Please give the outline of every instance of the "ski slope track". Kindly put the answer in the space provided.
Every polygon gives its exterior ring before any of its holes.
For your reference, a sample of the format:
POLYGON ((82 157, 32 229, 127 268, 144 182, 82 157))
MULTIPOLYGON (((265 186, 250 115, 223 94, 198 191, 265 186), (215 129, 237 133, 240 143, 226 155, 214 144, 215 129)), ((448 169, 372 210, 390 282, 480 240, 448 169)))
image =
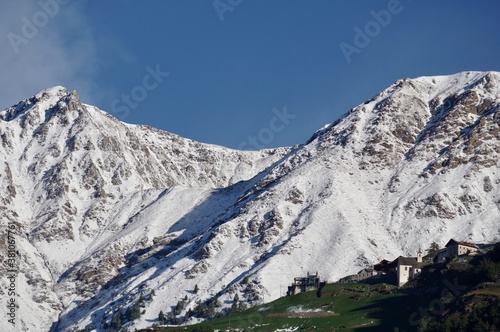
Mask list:
MULTIPOLYGON (((236 293, 248 306, 270 301, 282 296, 294 277, 317 271, 322 279, 331 282, 385 258, 390 260, 400 255, 414 255, 419 248, 426 249, 434 241, 443 246, 449 238, 484 243, 500 240, 500 72, 465 72, 453 75, 399 80, 382 92, 346 113, 342 118, 318 130, 304 145, 257 151, 239 151, 189 140, 151 127, 123 123, 95 107, 82 103, 77 93, 61 87, 53 87, 0 112, 0 263, 7 266, 7 224, 16 226, 17 274, 17 328, 21 331, 70 331, 91 327, 102 332, 101 321, 133 305, 142 296, 154 295, 146 302, 143 315, 128 326, 132 329, 152 326, 161 310, 166 313, 187 295, 188 300, 182 314, 200 301, 216 296, 229 308, 236 293)), ((0 269, 0 296, 7 298, 7 267, 0 269)), ((1 305, 1 317, 7 316, 7 306, 1 305)), ((5 318, 0 326, 8 327, 5 318)))

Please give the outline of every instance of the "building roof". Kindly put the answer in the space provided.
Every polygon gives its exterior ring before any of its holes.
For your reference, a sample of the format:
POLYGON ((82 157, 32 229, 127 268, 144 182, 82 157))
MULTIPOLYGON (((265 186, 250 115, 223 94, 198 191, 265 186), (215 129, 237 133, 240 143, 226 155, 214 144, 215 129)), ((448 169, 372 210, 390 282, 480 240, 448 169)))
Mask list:
POLYGON ((364 272, 372 272, 375 270, 372 268, 365 268, 361 270, 356 274, 360 274, 364 272))
POLYGON ((395 263, 384 259, 380 262, 374 265, 373 267, 375 271, 383 271, 396 267, 396 265, 395 263))
POLYGON ((439 249, 435 254, 433 258, 433 260, 437 260, 438 256, 442 253, 446 252, 449 249, 445 248, 442 248, 444 249, 439 249))
POLYGON ((394 261, 396 261, 398 266, 401 265, 406 265, 411 266, 417 268, 421 268, 426 264, 422 262, 418 262, 416 257, 406 257, 400 256, 394 261))
POLYGON ((452 244, 454 243, 460 245, 469 247, 477 249, 479 249, 474 243, 462 241, 457 241, 453 239, 450 239, 446 246, 447 247, 452 244))

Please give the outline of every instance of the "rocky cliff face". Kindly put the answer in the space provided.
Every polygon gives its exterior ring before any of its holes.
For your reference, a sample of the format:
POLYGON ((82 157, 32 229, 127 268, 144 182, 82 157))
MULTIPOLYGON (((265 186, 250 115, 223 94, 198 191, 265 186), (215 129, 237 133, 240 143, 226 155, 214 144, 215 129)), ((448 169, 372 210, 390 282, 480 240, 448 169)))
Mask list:
MULTIPOLYGON (((450 237, 477 242, 489 242, 499 238, 500 196, 498 166, 500 131, 500 73, 465 72, 458 75, 399 80, 376 96, 349 111, 343 118, 317 131, 306 144, 298 147, 250 152, 237 151, 199 143, 148 127, 124 124, 94 107, 82 104, 76 93, 58 87, 44 91, 0 113, 1 169, 0 213, 3 225, 8 221, 16 225, 19 254, 19 325, 26 328, 59 331, 93 326, 101 330, 102 318, 129 307, 142 295, 156 294, 144 304, 145 312, 133 327, 145 327, 187 295, 188 299, 183 313, 200 301, 214 296, 230 301, 236 292, 249 305, 273 299, 284 293, 279 286, 288 284, 295 276, 317 271, 323 279, 333 281, 378 260, 413 253, 435 241, 443 245, 450 237), (196 295, 191 292, 196 284, 201 289, 196 295)), ((5 248, 0 244, 0 258, 5 261, 5 248)))
MULTIPOLYGON (((22 320, 20 324, 36 326, 42 322, 47 329, 66 305, 59 290, 64 288, 69 279, 72 283, 70 287, 72 293, 63 295, 90 297, 100 287, 116 276, 118 267, 126 263, 123 255, 134 246, 140 248, 153 239, 133 239, 130 243, 113 235, 132 223, 136 215, 168 191, 180 186, 206 192, 215 191, 254 177, 288 152, 287 148, 254 152, 243 152, 200 143, 149 127, 124 124, 96 108, 82 103, 76 92, 69 92, 60 86, 40 92, 31 98, 0 112, 1 169, 0 182, 0 218, 16 223, 20 255, 18 260, 23 284, 27 286, 19 310, 37 314, 32 323, 22 320), (88 260, 100 263, 92 268, 85 264, 88 260)), ((190 204, 191 197, 186 197, 185 206, 190 204)))

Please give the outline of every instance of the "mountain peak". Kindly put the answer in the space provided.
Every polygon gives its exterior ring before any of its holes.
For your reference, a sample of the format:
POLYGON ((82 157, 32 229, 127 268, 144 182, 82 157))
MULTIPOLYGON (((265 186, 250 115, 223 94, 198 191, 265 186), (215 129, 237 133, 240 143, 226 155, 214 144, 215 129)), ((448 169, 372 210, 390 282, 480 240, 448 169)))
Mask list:
MULTIPOLYGON (((355 107, 339 120, 318 130, 307 144, 294 148, 243 152, 200 143, 145 126, 127 125, 80 101, 77 94, 59 86, 47 89, 0 113, 0 181, 0 219, 10 221, 23 230, 17 234, 20 254, 19 311, 20 322, 35 330, 63 331, 88 327, 101 332, 116 312, 123 312, 145 297, 145 313, 128 328, 145 328, 157 319, 159 312, 188 297, 178 319, 207 299, 218 299, 222 303, 232 303, 235 293, 248 305, 280 297, 279 284, 285 284, 307 271, 318 271, 323 280, 333 281, 382 259, 410 253, 451 238, 484 243, 496 239, 500 212, 500 177, 498 173, 500 149, 500 80, 497 72, 462 72, 454 75, 401 79, 369 100, 355 107)), ((0 287, 7 288, 5 278, 0 279, 0 287)), ((0 247, 0 258, 7 255, 0 247)))
POLYGON ((68 94, 68 90, 65 87, 61 86, 55 86, 42 90, 34 95, 38 99, 42 99, 44 95, 45 96, 48 96, 61 97, 68 94))
POLYGON ((76 91, 69 93, 67 89, 61 86, 55 86, 50 88, 42 90, 30 98, 24 100, 4 110, 0 111, 0 120, 11 121, 28 112, 28 111, 36 109, 41 110, 46 110, 51 108, 55 106, 60 100, 66 96, 72 96, 78 99, 78 95, 76 91))

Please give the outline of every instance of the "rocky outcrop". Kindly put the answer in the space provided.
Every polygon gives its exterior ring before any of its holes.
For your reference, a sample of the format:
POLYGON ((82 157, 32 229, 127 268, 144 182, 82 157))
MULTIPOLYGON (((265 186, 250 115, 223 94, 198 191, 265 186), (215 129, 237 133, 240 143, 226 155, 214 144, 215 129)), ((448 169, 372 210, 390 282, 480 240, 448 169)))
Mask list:
MULTIPOLYGON (((20 325, 25 329, 61 331, 88 327, 103 331, 102 325, 119 310, 126 310, 143 297, 144 315, 128 325, 130 329, 148 327, 162 309, 165 313, 182 298, 184 312, 211 298, 229 304, 236 293, 249 305, 280 296, 279 286, 308 271, 318 271, 323 280, 333 281, 389 256, 409 255, 435 241, 442 244, 451 237, 484 243, 499 238, 497 221, 500 216, 500 177, 498 170, 500 130, 500 73, 466 72, 458 75, 399 80, 337 121, 317 131, 306 144, 297 147, 245 152, 200 143, 149 127, 124 124, 104 112, 81 102, 77 94, 60 87, 50 88, 0 113, 0 218, 15 226, 18 252, 20 325)), ((6 265, 6 245, 0 241, 0 264, 6 265)))

